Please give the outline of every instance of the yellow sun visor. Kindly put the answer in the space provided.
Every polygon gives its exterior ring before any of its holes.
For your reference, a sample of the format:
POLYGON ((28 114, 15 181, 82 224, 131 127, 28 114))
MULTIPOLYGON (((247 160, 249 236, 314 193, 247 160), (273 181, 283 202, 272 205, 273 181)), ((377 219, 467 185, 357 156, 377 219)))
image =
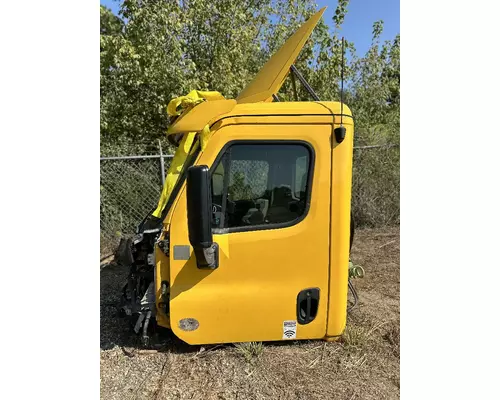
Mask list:
POLYGON ((198 132, 202 130, 206 125, 213 121, 219 116, 230 112, 237 103, 233 98, 228 100, 219 100, 205 101, 188 110, 179 117, 169 128, 166 135, 178 134, 181 133, 198 132))
POLYGON ((284 44, 269 60, 253 79, 239 95, 236 99, 238 103, 268 102, 272 100, 272 95, 277 93, 281 87, 290 67, 294 62, 300 52, 320 19, 326 8, 324 7, 307 20, 284 44))

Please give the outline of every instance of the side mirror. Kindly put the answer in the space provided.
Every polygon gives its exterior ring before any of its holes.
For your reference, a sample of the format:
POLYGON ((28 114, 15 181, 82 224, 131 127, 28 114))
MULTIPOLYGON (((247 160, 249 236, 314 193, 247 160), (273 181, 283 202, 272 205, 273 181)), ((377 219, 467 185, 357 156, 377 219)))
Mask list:
POLYGON ((190 167, 187 172, 187 212, 189 239, 195 254, 198 268, 205 269, 214 269, 218 267, 218 246, 213 240, 211 222, 212 205, 211 190, 209 170, 206 165, 190 167))

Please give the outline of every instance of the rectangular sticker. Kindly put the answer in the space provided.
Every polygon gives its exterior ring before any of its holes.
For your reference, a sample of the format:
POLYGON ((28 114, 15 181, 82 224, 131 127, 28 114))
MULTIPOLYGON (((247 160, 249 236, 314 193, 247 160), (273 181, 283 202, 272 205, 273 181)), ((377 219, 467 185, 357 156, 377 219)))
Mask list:
POLYGON ((191 249, 189 245, 175 245, 173 246, 174 254, 174 260, 189 260, 190 256, 190 249, 191 249))
POLYGON ((296 337, 297 321, 293 320, 289 320, 287 321, 283 321, 283 339, 295 339, 296 337))

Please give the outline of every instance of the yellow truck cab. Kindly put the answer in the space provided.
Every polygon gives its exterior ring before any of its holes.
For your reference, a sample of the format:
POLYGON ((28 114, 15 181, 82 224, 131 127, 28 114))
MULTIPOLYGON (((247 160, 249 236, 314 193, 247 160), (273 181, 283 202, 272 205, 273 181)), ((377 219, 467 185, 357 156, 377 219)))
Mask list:
POLYGON ((133 265, 127 286, 134 310, 127 309, 126 314, 139 314, 135 330, 144 329, 145 337, 150 317, 160 326, 171 329, 176 336, 189 344, 316 339, 334 340, 342 334, 346 324, 350 238, 350 211, 353 143, 353 120, 349 108, 339 102, 285 102, 273 101, 291 66, 322 14, 323 8, 305 23, 268 62, 236 99, 204 101, 185 111, 171 126, 168 133, 177 143, 186 135, 195 132, 192 142, 181 142, 185 157, 160 215, 161 228, 154 230, 142 229, 141 236, 153 232, 154 256, 143 263, 151 266, 150 281, 137 282, 137 276, 146 270, 137 263, 143 259, 136 250, 129 252, 129 263, 133 265), (200 134, 204 129, 208 136, 200 134))

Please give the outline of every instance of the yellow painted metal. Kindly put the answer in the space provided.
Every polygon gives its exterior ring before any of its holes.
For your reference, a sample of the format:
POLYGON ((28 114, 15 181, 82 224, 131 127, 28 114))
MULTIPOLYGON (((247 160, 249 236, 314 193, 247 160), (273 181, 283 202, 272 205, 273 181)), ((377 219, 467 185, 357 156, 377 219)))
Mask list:
POLYGON ((301 26, 269 60, 254 78, 237 97, 237 103, 268 102, 272 100, 272 95, 278 92, 290 68, 311 34, 314 28, 319 21, 326 8, 325 6, 301 26))
POLYGON ((200 103, 185 113, 169 127, 167 135, 191 132, 200 132, 205 126, 218 117, 223 114, 229 113, 233 109, 236 104, 236 100, 232 99, 226 100, 214 100, 200 103))
MULTIPOLYGON (((220 116, 220 118, 226 118, 240 115, 245 116, 262 116, 261 122, 265 122, 274 115, 299 115, 305 117, 330 116, 334 115, 340 124, 341 109, 343 108, 343 115, 351 116, 351 110, 344 104, 342 108, 340 102, 282 102, 264 103, 260 102, 258 103, 252 103, 238 104, 232 109, 230 113, 220 116)), ((344 118, 344 123, 352 123, 349 118, 344 118)), ((302 123, 304 119, 298 119, 296 123, 302 123)))
MULTIPOLYGON (((341 106, 340 102, 275 102, 271 103, 259 103, 237 104, 228 114, 221 114, 213 124, 211 130, 215 131, 225 126, 242 123, 246 121, 254 124, 264 122, 270 124, 287 122, 299 115, 300 119, 294 119, 297 124, 334 123, 338 125, 341 120, 340 115, 342 110, 344 115, 348 116, 343 119, 344 125, 352 124, 352 115, 351 111, 347 105, 341 106)), ((164 219, 164 226, 170 223, 172 217, 172 213, 178 200, 178 197, 164 219)))
MULTIPOLYGON (((190 260, 174 260, 172 256, 167 260, 160 255, 157 259, 156 278, 157 300, 161 281, 166 280, 171 283, 170 316, 165 316, 159 311, 156 319, 160 325, 171 328, 178 337, 191 344, 271 340, 281 340, 283 320, 296 320, 296 297, 300 290, 309 287, 320 287, 320 306, 316 319, 310 324, 297 326, 297 339, 318 339, 334 340, 342 334, 346 320, 347 284, 349 249, 349 229, 352 164, 353 126, 352 118, 345 116, 342 121, 346 129, 346 139, 340 144, 335 143, 332 129, 340 124, 340 102, 319 102, 285 103, 268 103, 239 104, 212 126, 213 134, 205 150, 201 152, 196 164, 211 166, 225 144, 234 140, 279 139, 302 140, 310 143, 314 148, 315 156, 311 207, 305 219, 296 225, 280 229, 213 235, 220 248, 220 267, 213 271, 197 269, 192 248, 190 260), (191 332, 179 329, 179 321, 184 318, 195 318, 200 326, 191 332)), ((186 202, 185 182, 164 221, 165 230, 170 232, 170 255, 176 245, 189 245, 186 202)), ((343 113, 350 116, 352 112, 344 104, 343 113)))
POLYGON ((346 317, 349 250, 349 230, 352 175, 353 123, 349 108, 343 105, 343 123, 346 128, 346 138, 340 145, 335 142, 333 131, 340 123, 341 104, 337 102, 270 102, 273 94, 278 92, 292 64, 324 12, 324 7, 306 22, 265 65, 250 84, 243 90, 235 101, 212 96, 207 103, 200 100, 206 93, 193 91, 183 100, 178 97, 170 112, 178 113, 177 108, 183 101, 190 107, 169 129, 168 134, 185 134, 185 140, 192 140, 193 132, 202 132, 201 152, 194 164, 212 166, 216 158, 227 143, 237 140, 299 140, 308 142, 314 149, 315 155, 311 202, 307 216, 297 224, 286 228, 218 234, 214 234, 214 240, 219 246, 219 267, 214 271, 198 269, 188 237, 185 181, 165 218, 163 237, 168 233, 170 238, 170 258, 155 247, 156 262, 155 276, 157 304, 160 300, 161 281, 170 282, 170 315, 165 315, 158 307, 157 324, 171 329, 181 339, 192 344, 281 340, 283 336, 283 320, 296 320, 296 298, 301 290, 312 287, 320 288, 320 298, 317 316, 311 323, 297 326, 297 339, 316 339, 337 340, 345 329, 346 317), (191 254, 188 260, 174 259, 174 246, 189 246, 191 254), (194 319, 199 324, 192 330, 187 330, 178 324, 184 319, 194 319), (212 133, 211 140, 207 141, 209 126, 212 133))
MULTIPOLYGON (((158 246, 155 246, 155 277, 156 299, 157 305, 165 299, 161 299, 161 283, 164 278, 168 278, 170 275, 170 259, 163 252, 158 246)), ((156 319, 157 323, 161 326, 168 328, 170 328, 170 321, 169 317, 162 312, 157 312, 156 319)), ((160 240, 163 240, 168 229, 164 231, 160 240)))
MULTIPOLYGON (((214 235, 214 241, 220 244, 219 267, 213 271, 199 270, 192 252, 189 261, 170 259, 171 296, 170 305, 171 328, 178 337, 190 344, 272 340, 281 340, 283 336, 283 320, 296 320, 296 297, 301 290, 311 287, 319 287, 322 295, 316 320, 306 325, 298 325, 296 339, 323 338, 326 333, 329 249, 329 218, 325 218, 330 213, 330 144, 331 124, 305 125, 297 124, 299 117, 294 117, 295 121, 291 120, 283 124, 240 124, 223 127, 214 133, 197 164, 211 165, 225 144, 233 140, 276 140, 289 139, 306 141, 314 148, 315 156, 311 206, 305 219, 293 226, 286 228, 214 235), (186 331, 179 328, 179 322, 186 318, 195 318, 199 323, 198 330, 186 331)), ((180 196, 171 220, 170 241, 172 246, 189 245, 185 191, 180 196)))
MULTIPOLYGON (((175 98, 170 101, 167 107, 167 111, 168 115, 173 116, 181 115, 177 123, 170 128, 176 134, 175 126, 179 127, 179 132, 185 133, 184 134, 170 164, 160 198, 157 207, 151 215, 159 218, 160 217, 180 174, 183 165, 190 151, 194 150, 193 142, 198 131, 200 133, 200 145, 203 150, 210 136, 210 131, 209 124, 210 120, 221 114, 229 112, 236 104, 235 100, 225 100, 223 96, 218 92, 212 91, 202 91, 193 90, 188 95, 175 98), (211 103, 215 104, 207 107, 211 103)), ((167 136, 172 133, 167 132, 167 136)))
MULTIPOLYGON (((348 271, 349 255, 350 229, 351 190, 352 180, 352 163, 354 126, 351 118, 344 118, 343 120, 346 131, 345 140, 340 144, 335 144, 331 155, 332 159, 332 173, 331 180, 332 184, 331 211, 330 215, 331 221, 331 229, 330 234, 331 240, 330 269, 329 298, 327 337, 333 337, 341 335, 345 329, 347 312, 348 271)), ((340 126, 340 117, 337 117, 335 127, 340 126)), ((344 106, 344 113, 348 107, 344 106)))

